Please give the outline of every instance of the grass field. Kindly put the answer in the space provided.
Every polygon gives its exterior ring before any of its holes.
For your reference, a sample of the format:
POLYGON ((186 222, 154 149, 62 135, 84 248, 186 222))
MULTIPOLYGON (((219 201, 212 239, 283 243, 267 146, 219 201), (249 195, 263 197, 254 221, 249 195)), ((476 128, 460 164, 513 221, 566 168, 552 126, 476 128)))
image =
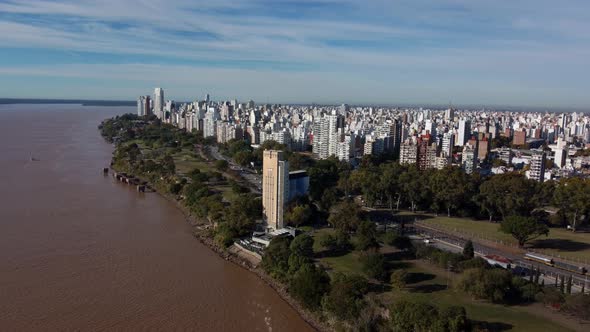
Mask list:
MULTIPOLYGON (((565 229, 551 228, 548 237, 542 236, 529 244, 529 247, 547 254, 577 261, 590 261, 590 233, 574 233, 565 229)), ((495 223, 491 223, 484 221, 475 221, 471 219, 463 218, 457 218, 438 216, 434 216, 423 219, 423 222, 434 227, 442 229, 460 234, 464 237, 475 239, 483 239, 513 246, 517 245, 516 240, 509 235, 499 231, 500 224, 495 223)))
MULTIPOLYGON (((481 327, 486 327, 490 330, 501 331, 567 331, 569 330, 539 314, 534 314, 525 307, 517 306, 504 306, 476 300, 461 292, 455 290, 451 287, 460 275, 447 272, 422 261, 410 260, 398 260, 389 256, 388 264, 396 268, 405 268, 409 274, 410 278, 407 289, 402 291, 385 289, 379 296, 385 305, 389 304, 396 300, 405 298, 434 304, 440 307, 447 307, 453 305, 457 305, 465 307, 469 318, 481 327)), ((314 232, 314 251, 319 255, 318 261, 327 268, 330 273, 337 272, 359 274, 363 275, 361 263, 359 259, 360 253, 355 251, 340 255, 325 255, 325 252, 316 239, 320 234, 333 233, 333 229, 321 229, 314 232)), ((381 252, 396 252, 393 248, 386 246, 381 248, 381 252)))
POLYGON ((203 172, 209 172, 213 170, 213 168, 208 162, 200 160, 200 158, 195 157, 194 153, 187 149, 183 149, 182 152, 174 154, 173 157, 176 167, 177 173, 182 174, 186 174, 192 170, 196 168, 200 169, 202 173, 203 172))

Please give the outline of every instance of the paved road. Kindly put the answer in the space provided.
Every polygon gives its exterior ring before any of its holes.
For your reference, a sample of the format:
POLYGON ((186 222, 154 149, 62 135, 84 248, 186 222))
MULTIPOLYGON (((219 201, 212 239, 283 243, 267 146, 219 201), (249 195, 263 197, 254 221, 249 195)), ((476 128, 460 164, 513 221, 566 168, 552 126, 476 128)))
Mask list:
MULTIPOLYGON (((579 291, 583 283, 586 283, 587 289, 589 285, 587 276, 577 275, 554 267, 525 260, 522 256, 503 251, 499 249, 483 245, 474 241, 474 251, 480 256, 484 256, 493 254, 505 257, 511 260, 517 268, 517 272, 528 275, 532 268, 539 269, 542 273, 542 278, 545 279, 545 284, 549 285, 555 283, 556 276, 563 276, 567 279, 572 274, 574 287, 572 291, 579 291)), ((418 233, 422 233, 434 239, 432 245, 442 250, 454 252, 462 252, 462 249, 467 241, 466 239, 418 224, 413 224, 418 233)))
POLYGON ((239 172, 240 176, 251 184, 254 193, 261 194, 261 190, 262 182, 261 176, 257 174, 246 168, 241 167, 241 166, 236 164, 231 158, 226 157, 221 154, 216 146, 210 146, 210 153, 213 158, 217 160, 224 160, 228 162, 230 169, 235 170, 233 171, 239 172))

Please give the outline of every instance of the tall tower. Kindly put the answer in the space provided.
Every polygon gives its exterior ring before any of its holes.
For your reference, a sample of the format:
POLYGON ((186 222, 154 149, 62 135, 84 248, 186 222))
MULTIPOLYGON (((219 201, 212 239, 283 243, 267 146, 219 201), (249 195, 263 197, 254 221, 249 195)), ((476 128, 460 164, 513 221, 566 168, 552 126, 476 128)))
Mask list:
POLYGON ((545 170, 546 152, 534 152, 531 158, 529 174, 528 178, 540 182, 544 181, 545 170))
POLYGON ((158 118, 163 119, 164 111, 164 92, 162 88, 155 88, 154 93, 154 108, 153 112, 158 118))
POLYGON ((464 146, 467 141, 467 140, 470 135, 471 127, 471 122, 468 120, 463 119, 459 121, 459 125, 457 138, 455 144, 455 145, 460 146, 464 146))
POLYGON ((284 156, 282 151, 272 150, 265 150, 263 157, 263 178, 262 182, 263 200, 263 218, 268 227, 274 230, 280 229, 284 227, 283 218, 284 210, 289 194, 289 173, 288 162, 284 160, 284 156))

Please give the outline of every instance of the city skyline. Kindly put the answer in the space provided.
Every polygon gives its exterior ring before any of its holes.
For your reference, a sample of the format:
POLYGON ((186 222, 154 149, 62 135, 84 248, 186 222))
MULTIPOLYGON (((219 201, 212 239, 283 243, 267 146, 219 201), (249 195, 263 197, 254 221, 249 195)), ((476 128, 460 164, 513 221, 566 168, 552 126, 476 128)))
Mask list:
POLYGON ((0 1, 0 73, 5 79, 0 82, 4 97, 127 100, 154 86, 160 86, 176 94, 165 97, 177 100, 191 100, 201 91, 212 91, 218 99, 251 99, 269 103, 378 104, 497 105, 587 108, 590 102, 586 94, 589 63, 587 41, 589 3, 574 1, 576 6, 558 7, 550 1, 521 1, 513 3, 458 1, 364 1, 217 1, 213 3, 180 1, 125 2, 53 1, 0 1))

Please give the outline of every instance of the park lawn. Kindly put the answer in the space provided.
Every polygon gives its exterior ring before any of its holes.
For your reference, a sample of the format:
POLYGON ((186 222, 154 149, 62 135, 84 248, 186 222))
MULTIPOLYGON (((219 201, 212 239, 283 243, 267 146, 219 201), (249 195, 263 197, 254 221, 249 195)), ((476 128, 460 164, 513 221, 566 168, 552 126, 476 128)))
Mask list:
POLYGON ((216 185, 211 188, 221 193, 225 201, 230 202, 236 198, 238 194, 234 193, 230 185, 216 185))
POLYGON ((428 268, 425 262, 421 262, 418 267, 415 261, 406 261, 410 266, 406 269, 410 276, 417 275, 417 282, 409 282, 407 290, 401 292, 396 290, 380 294, 386 304, 399 299, 418 300, 441 307, 447 307, 456 305, 465 307, 469 320, 480 322, 492 323, 496 326, 504 326, 507 331, 567 331, 567 329, 545 318, 529 313, 523 307, 499 305, 473 299, 468 295, 452 289, 453 281, 458 278, 458 274, 450 273, 448 278, 445 271, 437 268, 428 268), (448 279, 451 287, 447 288, 448 279))
POLYGON ((311 234, 314 239, 313 249, 316 254, 322 251, 323 249, 319 242, 319 238, 324 234, 332 234, 334 233, 334 229, 330 228, 323 228, 315 231, 311 234))
POLYGON ((187 153, 181 153, 173 155, 173 157, 176 167, 177 173, 182 174, 186 174, 193 170, 193 169, 198 168, 202 172, 209 172, 213 170, 213 169, 207 162, 201 161, 191 155, 187 153))
MULTIPOLYGON (((548 237, 542 236, 530 243, 530 247, 538 251, 554 256, 562 257, 566 259, 586 261, 590 259, 590 233, 576 233, 558 228, 551 228, 548 237)), ((477 221, 466 218, 457 218, 440 216, 424 219, 423 223, 460 234, 464 237, 469 238, 478 239, 478 238, 510 245, 515 247, 517 243, 510 235, 500 232, 498 223, 491 223, 484 221, 477 221)))
MULTIPOLYGON (((529 312, 526 307, 516 306, 505 306, 472 299, 469 295, 453 289, 453 285, 461 275, 451 273, 423 261, 411 260, 401 260, 391 259, 388 264, 396 268, 405 268, 411 279, 405 291, 392 290, 379 294, 380 299, 387 305, 398 299, 406 299, 422 301, 442 307, 456 305, 465 307, 469 320, 480 322, 485 322, 490 326, 505 331, 537 331, 541 330, 546 332, 559 331, 568 331, 568 329, 546 318, 529 312)), ((359 257, 360 253, 355 251, 339 256, 331 256, 321 257, 324 249, 314 240, 314 252, 320 256, 318 260, 330 273, 339 272, 347 274, 357 274, 364 275, 359 257)), ((320 234, 332 234, 335 230, 328 228, 324 228, 314 231, 313 236, 316 240, 320 234)), ((380 251, 385 252, 396 251, 388 246, 383 246, 380 251)))
POLYGON ((340 272, 346 274, 355 274, 364 275, 360 261, 359 252, 354 251, 341 256, 327 257, 320 258, 322 265, 329 267, 329 272, 340 272))

